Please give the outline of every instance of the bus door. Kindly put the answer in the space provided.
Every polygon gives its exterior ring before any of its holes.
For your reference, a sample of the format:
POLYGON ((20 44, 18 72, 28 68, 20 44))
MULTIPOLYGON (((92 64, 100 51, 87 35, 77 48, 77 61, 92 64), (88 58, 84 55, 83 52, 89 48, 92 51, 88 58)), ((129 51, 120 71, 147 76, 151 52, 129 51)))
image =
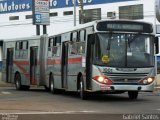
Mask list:
POLYGON ((36 73, 37 71, 37 61, 38 51, 38 47, 30 47, 30 82, 32 85, 36 85, 37 83, 36 73))
POLYGON ((7 53, 6 66, 6 81, 10 83, 11 81, 12 83, 12 75, 13 61, 13 48, 9 48, 7 49, 7 53))
POLYGON ((62 61, 61 66, 61 74, 62 80, 61 78, 62 82, 62 88, 67 88, 67 82, 68 68, 68 46, 69 46, 68 42, 63 42, 62 47, 62 59, 61 63, 62 61))

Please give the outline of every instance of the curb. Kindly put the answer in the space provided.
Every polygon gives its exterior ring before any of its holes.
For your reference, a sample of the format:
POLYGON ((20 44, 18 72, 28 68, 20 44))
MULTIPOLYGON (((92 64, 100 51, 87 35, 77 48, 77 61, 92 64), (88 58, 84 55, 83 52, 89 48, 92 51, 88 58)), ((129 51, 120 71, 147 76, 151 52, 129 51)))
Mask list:
POLYGON ((15 85, 12 83, 6 83, 2 81, 0 81, 0 87, 13 87, 15 85))
POLYGON ((5 83, 7 84, 2 83, 4 84, 0 84, 0 87, 14 87, 14 84, 5 83))

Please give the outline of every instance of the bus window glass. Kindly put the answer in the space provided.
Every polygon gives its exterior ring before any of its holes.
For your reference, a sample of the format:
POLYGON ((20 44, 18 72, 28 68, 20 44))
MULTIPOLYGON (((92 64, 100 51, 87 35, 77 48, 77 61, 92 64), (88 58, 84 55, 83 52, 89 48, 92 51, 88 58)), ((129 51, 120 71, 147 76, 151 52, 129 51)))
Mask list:
POLYGON ((48 47, 52 47, 53 45, 53 38, 50 38, 49 40, 48 47))
POLYGON ((16 49, 17 51, 20 47, 20 42, 16 42, 16 49))
POLYGON ((76 55, 74 54, 79 55, 86 53, 85 52, 85 42, 77 42, 75 43, 71 43, 70 48, 70 54, 72 55, 76 55))
POLYGON ((54 56, 58 56, 56 57, 60 56, 60 46, 56 46, 52 48, 52 55, 54 56))
POLYGON ((29 48, 27 48, 28 46, 28 42, 27 41, 23 41, 23 42, 22 46, 23 44, 22 49, 25 50, 29 48))
POLYGON ((85 42, 81 42, 77 44, 77 50, 78 54, 84 54, 85 52, 85 42))
POLYGON ((80 41, 85 41, 85 30, 81 30, 80 33, 80 41))
POLYGON ((148 35, 139 34, 123 33, 115 33, 111 34, 107 33, 108 34, 100 33, 96 38, 96 40, 94 50, 94 63, 97 64, 105 64, 112 67, 142 67, 153 66, 154 64, 154 48, 152 48, 154 43, 153 37, 148 35), (103 58, 107 58, 106 63, 104 61, 103 63, 103 58))
POLYGON ((72 36, 72 41, 77 41, 78 35, 77 31, 76 33, 75 31, 72 36))

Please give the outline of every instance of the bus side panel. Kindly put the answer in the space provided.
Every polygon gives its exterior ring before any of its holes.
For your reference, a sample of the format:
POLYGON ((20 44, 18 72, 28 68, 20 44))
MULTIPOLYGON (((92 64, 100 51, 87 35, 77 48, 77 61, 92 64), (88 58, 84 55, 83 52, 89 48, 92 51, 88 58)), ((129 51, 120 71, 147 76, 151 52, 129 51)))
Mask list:
POLYGON ((40 40, 40 49, 39 56, 39 60, 40 70, 39 68, 40 72, 40 76, 39 85, 45 85, 50 86, 48 84, 50 83, 46 80, 47 76, 47 71, 46 73, 47 69, 46 66, 47 68, 47 50, 48 46, 47 48, 48 43, 48 39, 47 35, 43 35, 40 40))
POLYGON ((77 79, 78 73, 82 71, 81 62, 81 57, 76 55, 77 56, 72 57, 72 56, 69 57, 68 66, 68 82, 67 83, 69 92, 70 91, 76 91, 77 89, 77 79))
MULTIPOLYGON (((61 64, 55 64, 53 70, 54 82, 55 88, 57 88, 61 89, 62 87, 61 73, 61 64)), ((59 62, 61 62, 60 59, 59 60, 58 58, 59 62)))
POLYGON ((30 61, 29 68, 30 73, 29 71, 30 80, 29 78, 30 84, 37 85, 39 85, 40 77, 40 62, 39 58, 40 50, 40 39, 35 39, 37 40, 28 41, 30 42, 29 51, 30 51, 29 54, 29 63, 30 61), (35 78, 34 76, 35 74, 35 78))
POLYGON ((5 83, 6 81, 6 42, 4 42, 3 45, 3 55, 2 59, 3 57, 2 66, 2 79, 5 83))
POLYGON ((13 75, 14 77, 13 72, 13 63, 14 49, 15 45, 14 47, 14 42, 6 42, 5 44, 4 42, 3 51, 4 51, 3 54, 3 64, 2 75, 3 81, 10 83, 14 82, 13 81, 13 75))
POLYGON ((93 27, 90 27, 86 29, 86 42, 87 40, 86 44, 87 48, 86 46, 86 79, 84 79, 85 86, 86 90, 90 90, 92 87, 92 82, 91 84, 92 80, 91 78, 92 74, 92 61, 91 63, 92 59, 92 51, 93 53, 92 48, 92 44, 91 40, 95 39, 94 38, 93 33, 93 27))
POLYGON ((61 77, 61 69, 60 58, 58 57, 54 57, 52 58, 48 58, 47 61, 47 73, 46 71, 47 77, 47 81, 46 79, 47 83, 48 88, 49 87, 49 83, 50 75, 51 73, 53 75, 54 83, 54 87, 57 88, 61 89, 62 88, 61 77))

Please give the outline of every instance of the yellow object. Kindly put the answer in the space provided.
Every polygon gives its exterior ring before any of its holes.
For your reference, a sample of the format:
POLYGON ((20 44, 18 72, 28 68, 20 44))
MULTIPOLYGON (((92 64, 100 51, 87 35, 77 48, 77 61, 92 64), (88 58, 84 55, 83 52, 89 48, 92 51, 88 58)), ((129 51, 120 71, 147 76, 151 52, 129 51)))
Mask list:
POLYGON ((109 63, 110 59, 109 59, 108 55, 104 55, 102 58, 102 62, 105 63, 109 63))

